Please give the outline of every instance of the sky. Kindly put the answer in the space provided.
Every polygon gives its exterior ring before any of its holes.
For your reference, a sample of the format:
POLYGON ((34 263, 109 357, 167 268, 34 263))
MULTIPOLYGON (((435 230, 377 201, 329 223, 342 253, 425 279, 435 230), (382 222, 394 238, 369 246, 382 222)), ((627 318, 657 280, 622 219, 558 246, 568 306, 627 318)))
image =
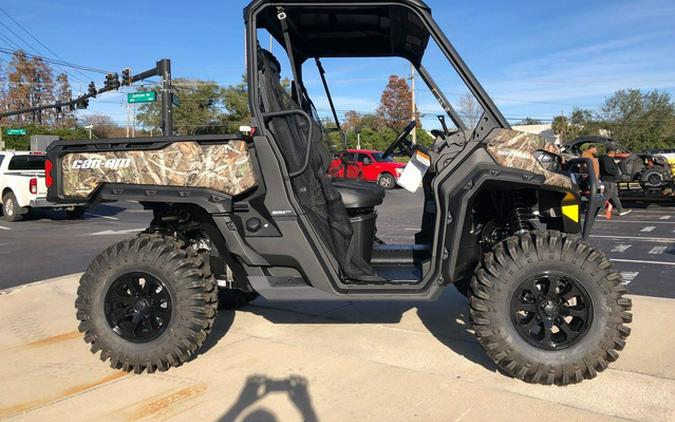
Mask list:
MULTIPOLYGON (((658 89, 675 94, 675 0, 625 0, 536 2, 520 0, 501 2, 477 0, 467 1, 427 0, 439 25, 507 118, 514 122, 526 116, 547 120, 576 106, 597 111, 606 97, 623 88, 658 89)), ((43 44, 38 43, 0 11, 0 48, 23 47, 27 52, 54 57, 54 53, 69 62, 115 72, 129 66, 136 73, 153 67, 156 60, 164 57, 172 59, 173 76, 211 80, 224 85, 238 83, 244 71, 244 30, 242 9, 248 2, 237 0, 150 1, 114 2, 71 0, 0 0, 0 6, 43 44), (22 42, 12 31, 29 44, 22 42)), ((402 59, 324 60, 338 111, 374 112, 388 76, 393 73, 407 77, 410 68, 402 59)), ((109 93, 92 102, 84 114, 105 113, 121 124, 126 121, 125 94, 109 93)), ((429 70, 452 101, 466 89, 453 85, 453 71, 445 60, 435 60, 429 70)), ((306 84, 321 114, 327 114, 327 106, 316 72, 307 71, 306 84)), ((103 81, 103 74, 69 70, 74 87, 86 91, 86 83, 93 79, 99 86, 103 81)), ((441 109, 418 79, 418 107, 423 112, 432 114, 441 109)), ((273 51, 280 53, 278 44, 273 51)))

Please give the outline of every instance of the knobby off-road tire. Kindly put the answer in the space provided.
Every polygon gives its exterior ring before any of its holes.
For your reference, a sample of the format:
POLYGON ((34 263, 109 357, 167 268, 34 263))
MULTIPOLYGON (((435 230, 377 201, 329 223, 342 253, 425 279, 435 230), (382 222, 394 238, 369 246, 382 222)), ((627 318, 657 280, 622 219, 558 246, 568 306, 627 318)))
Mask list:
POLYGON ((492 360, 508 374, 530 383, 565 385, 592 378, 618 358, 618 351, 623 349, 631 329, 624 325, 632 321, 630 299, 622 297, 627 291, 618 272, 614 270, 606 255, 594 250, 579 238, 554 231, 534 231, 506 239, 485 256, 471 283, 470 316, 477 338, 492 360), (549 318, 547 322, 539 322, 528 332, 529 311, 513 312, 515 307, 530 307, 529 300, 534 302, 532 317, 549 318), (569 324, 551 325, 551 315, 570 315, 580 315, 584 318, 574 317, 569 324), (560 307, 547 299, 543 292, 552 297, 576 297, 560 307), (527 292, 529 280, 536 280, 537 274, 546 274, 542 280, 527 292), (574 341, 564 340, 552 347, 551 337, 574 339, 574 341), (548 323, 550 336, 539 344, 534 337, 544 337, 548 323), (582 334, 569 330, 575 326, 582 334), (548 290, 546 286, 554 286, 555 290, 548 290), (540 302, 533 300, 538 295, 540 302))
POLYGON ((108 248, 96 257, 80 280, 75 303, 80 332, 84 333, 84 340, 91 345, 92 353, 101 352, 100 357, 102 361, 110 360, 111 367, 137 373, 163 371, 186 362, 202 345, 212 328, 217 311, 217 283, 209 268, 206 256, 186 248, 184 243, 172 237, 156 234, 142 234, 137 237, 120 242, 108 248), (159 317, 142 319, 143 312, 153 312, 159 317), (141 315, 140 322, 132 317, 124 319, 126 314, 141 315), (124 316, 119 323, 120 314, 124 316), (134 308, 125 308, 128 304, 134 308))

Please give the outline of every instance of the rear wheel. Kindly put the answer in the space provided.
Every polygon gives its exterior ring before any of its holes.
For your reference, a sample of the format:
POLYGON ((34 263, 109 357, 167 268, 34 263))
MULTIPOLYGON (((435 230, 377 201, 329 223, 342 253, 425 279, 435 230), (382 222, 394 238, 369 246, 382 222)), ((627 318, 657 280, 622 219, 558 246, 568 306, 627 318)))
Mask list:
POLYGON ((670 170, 666 168, 658 166, 656 166, 646 170, 640 177, 640 181, 643 188, 657 188, 663 186, 669 182, 672 178, 672 174, 670 170))
POLYGON ((630 299, 623 297, 626 291, 619 273, 615 271, 606 256, 594 250, 580 239, 553 231, 534 231, 506 239, 484 256, 482 263, 471 283, 470 314, 477 338, 494 362, 504 371, 527 382, 564 385, 592 378, 619 357, 617 351, 622 350, 630 330, 626 325, 632 320, 630 299))
POLYGON ((77 317, 80 322, 79 328, 94 354, 99 351, 101 360, 110 360, 111 367, 135 373, 161 371, 180 365, 196 352, 204 342, 213 325, 217 309, 217 289, 216 282, 203 255, 185 247, 184 243, 171 237, 154 234, 144 234, 135 238, 118 243, 110 247, 96 257, 80 280, 76 301, 77 317))
POLYGON ((18 204, 16 197, 13 192, 10 191, 4 195, 3 200, 3 207, 2 209, 3 213, 3 217, 6 221, 13 222, 21 220, 22 218, 21 208, 18 204))
POLYGON ((382 187, 386 189, 391 189, 395 188, 396 184, 396 181, 392 175, 388 173, 382 173, 378 178, 378 184, 382 187))

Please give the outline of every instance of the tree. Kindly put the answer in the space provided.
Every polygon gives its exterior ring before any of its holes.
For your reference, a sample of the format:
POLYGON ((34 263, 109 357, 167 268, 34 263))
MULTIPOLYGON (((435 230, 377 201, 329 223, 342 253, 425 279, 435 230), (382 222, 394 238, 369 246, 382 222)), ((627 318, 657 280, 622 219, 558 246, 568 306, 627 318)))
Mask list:
POLYGON ((599 134, 602 128, 600 123, 596 118, 591 111, 575 107, 570 114, 570 116, 560 115, 554 117, 552 124, 552 129, 556 134, 561 136, 561 141, 564 142, 572 140, 580 136, 599 134))
POLYGON ((476 127, 483 113, 483 109, 471 93, 468 92, 459 98, 459 113, 464 121, 468 127, 472 129, 476 127))
MULTIPOLYGON (((30 108, 31 104, 31 86, 34 72, 32 64, 23 51, 19 50, 13 54, 7 70, 7 77, 8 89, 6 99, 7 109, 12 110, 30 108)), ((25 114, 14 116, 10 119, 19 122, 24 122, 29 120, 29 116, 25 114)))
MULTIPOLYGON (((223 115, 223 91, 215 82, 178 78, 173 81, 173 87, 181 102, 180 106, 173 109, 173 125, 176 132, 183 135, 192 135, 212 132, 221 127, 223 115)), ((147 128, 159 131, 161 123, 161 102, 141 104, 137 116, 138 121, 147 128)))
POLYGON ((640 151, 655 148, 672 146, 675 141, 675 106, 672 101, 669 93, 654 90, 644 93, 637 89, 619 90, 611 97, 607 99, 601 109, 601 115, 605 128, 616 141, 628 148, 635 151, 640 151))
POLYGON ((401 131, 410 123, 412 114, 412 93, 405 79, 395 75, 391 75, 381 97, 379 106, 376 113, 381 121, 381 125, 397 132, 401 131))
POLYGON ((523 118, 520 122, 516 123, 516 125, 523 125, 521 126, 528 125, 540 125, 543 123, 540 120, 528 117, 523 118))
MULTIPOLYGON (((18 50, 13 54, 7 70, 7 81, 8 87, 4 103, 8 109, 15 110, 29 108, 54 103, 56 96, 52 69, 42 58, 35 56, 29 59, 25 52, 18 50)), ((53 109, 36 111, 32 113, 14 116, 10 120, 18 122, 30 122, 38 124, 53 124, 55 119, 55 112, 53 109)))
POLYGON ((224 88, 223 93, 223 102, 228 114, 226 119, 231 122, 245 124, 250 121, 250 114, 248 100, 248 85, 246 75, 243 75, 241 83, 224 88))
POLYGON ((126 129, 114 123, 110 116, 98 114, 91 114, 80 117, 80 121, 83 126, 87 126, 89 125, 93 126, 92 131, 93 138, 107 138, 122 137, 126 136, 126 129))
MULTIPOLYGON (((67 74, 62 73, 57 76, 55 94, 56 100, 64 103, 69 101, 72 97, 72 92, 67 74)), ((67 107, 62 107, 61 112, 56 114, 55 119, 55 124, 59 127, 72 127, 75 123, 74 113, 67 107)))

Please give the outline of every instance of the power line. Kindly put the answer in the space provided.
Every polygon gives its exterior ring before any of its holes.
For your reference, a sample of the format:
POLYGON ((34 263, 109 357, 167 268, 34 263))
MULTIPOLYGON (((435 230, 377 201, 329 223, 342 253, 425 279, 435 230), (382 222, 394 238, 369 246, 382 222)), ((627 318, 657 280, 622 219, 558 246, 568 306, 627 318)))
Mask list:
POLYGON ((3 48, 0 48, 0 52, 10 55, 13 55, 20 52, 31 58, 38 58, 48 63, 86 71, 104 74, 113 73, 113 72, 106 70, 91 67, 87 66, 70 63, 58 60, 52 59, 42 56, 33 54, 20 50, 15 50, 3 48))
MULTIPOLYGON (((26 41, 10 28, 1 21, 0 20, 0 24, 4 27, 12 34, 27 46, 37 53, 40 54, 42 53, 39 51, 32 45, 26 41)), ((75 79, 79 79, 73 75, 69 72, 63 66, 59 65, 65 73, 75 79)))
MULTIPOLYGON (((57 58, 65 62, 66 60, 64 59, 46 45, 29 31, 22 25, 11 16, 0 6, 0 11, 4 14, 13 22, 34 40, 47 50, 49 52, 53 54, 57 58)), ((90 77, 82 72, 83 71, 78 70, 76 71, 86 78, 90 77)))

